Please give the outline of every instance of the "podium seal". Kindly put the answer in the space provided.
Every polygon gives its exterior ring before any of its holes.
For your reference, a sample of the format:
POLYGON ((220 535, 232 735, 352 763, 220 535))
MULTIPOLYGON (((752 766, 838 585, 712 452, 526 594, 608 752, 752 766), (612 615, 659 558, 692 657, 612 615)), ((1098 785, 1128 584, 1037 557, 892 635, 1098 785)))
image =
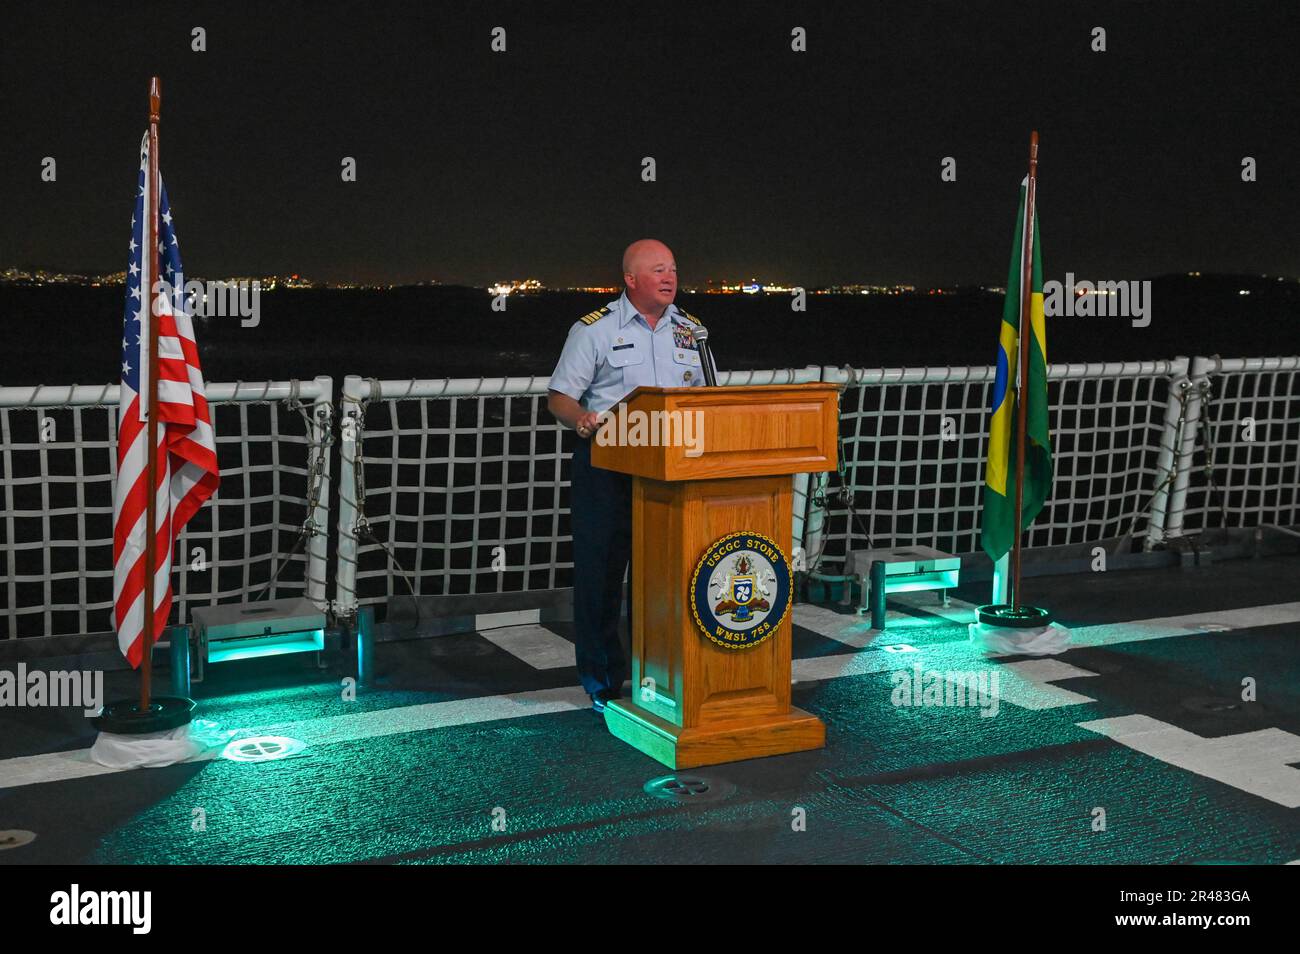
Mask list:
POLYGON ((791 607, 791 567, 781 548, 770 537, 754 532, 743 531, 724 536, 709 546, 695 567, 690 586, 690 601, 693 618, 703 635, 721 647, 736 650, 752 648, 771 636, 783 622, 791 607))

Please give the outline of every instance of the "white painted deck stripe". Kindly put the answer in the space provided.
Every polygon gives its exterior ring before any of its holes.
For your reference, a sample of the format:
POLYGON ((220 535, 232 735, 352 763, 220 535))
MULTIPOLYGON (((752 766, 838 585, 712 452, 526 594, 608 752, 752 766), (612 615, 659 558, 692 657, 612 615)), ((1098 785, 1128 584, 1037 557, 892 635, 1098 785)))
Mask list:
MULTIPOLYGON (((590 702, 580 687, 564 688, 393 708, 255 728, 254 734, 285 734, 317 745, 377 736, 587 708, 590 702)), ((796 682, 889 672, 921 663, 927 669, 961 669, 972 671, 997 666, 1003 671, 1018 666, 1016 673, 1040 694, 1045 680, 1092 675, 1061 663, 1069 671, 991 663, 964 640, 919 647, 918 653, 854 652, 792 661, 796 682)), ((1097 646, 1249 627, 1300 622, 1300 601, 1266 606, 1072 629, 1075 646, 1097 646)), ((117 772, 89 761, 88 749, 0 760, 0 789, 117 772)), ((1014 705, 1033 696, 1029 686, 1007 681, 998 694, 1014 705)), ((1055 705, 1037 705, 1041 708, 1075 704, 1067 699, 1075 694, 1053 687, 1055 705)), ((821 626, 831 625, 819 616, 808 616, 821 626)), ((844 616, 851 624, 857 616, 844 616)))
POLYGON ((990 683, 989 692, 1000 700, 1025 709, 1040 710, 1093 702, 1092 698, 1050 684, 1059 680, 1090 677, 1098 675, 1056 659, 1037 659, 1011 663, 1003 663, 988 659, 973 645, 963 640, 918 647, 907 653, 875 652, 840 654, 792 661, 792 679, 796 683, 868 674, 878 674, 909 670, 919 664, 924 671, 968 673, 997 672, 1000 676, 995 690, 990 683))
POLYGON ((12 758, 0 761, 0 789, 46 782, 53 782, 114 773, 122 770, 103 767, 91 761, 89 757, 90 748, 78 750, 12 758))
POLYGON ((491 614, 475 615, 475 630, 479 632, 496 628, 538 623, 540 619, 540 610, 534 609, 530 610, 510 611, 491 614))
POLYGON ((1097 676, 1099 674, 1078 668, 1056 659, 1036 659, 1002 665, 998 667, 1001 674, 995 695, 1002 701, 1024 709, 1041 711, 1047 709, 1095 702, 1092 698, 1052 685, 1052 682, 1068 679, 1097 676))
POLYGON ((543 670, 576 666, 575 648, 574 644, 544 627, 533 624, 507 627, 478 633, 484 638, 535 668, 543 670))
MULTIPOLYGON (((1262 606, 1223 610, 1071 628, 1071 648, 1095 647, 1212 632, 1279 625, 1300 622, 1300 601, 1262 606)), ((885 633, 871 632, 869 616, 839 613, 827 607, 799 604, 793 610, 793 624, 859 649, 868 645, 906 641, 907 622, 918 623, 917 617, 892 611, 887 614, 885 633), (903 625, 890 627, 896 620, 903 625)), ((890 596, 891 602, 897 601, 956 623, 975 623, 974 605, 955 600, 947 610, 937 604, 925 606, 924 594, 909 593, 890 596)))
POLYGON ((954 622, 969 623, 976 621, 975 612, 977 605, 950 596, 948 607, 943 605, 939 591, 913 591, 890 595, 887 601, 900 604, 914 611, 924 613, 954 622))
POLYGON ((569 711, 591 709, 591 700, 580 686, 424 704, 340 715, 267 726, 258 729, 258 734, 283 735, 304 741, 309 745, 323 745, 463 725, 569 711))
POLYGON ((1129 715, 1078 723, 1080 727, 1105 736, 1125 746, 1165 763, 1217 781, 1289 808, 1300 808, 1300 770, 1286 763, 1300 762, 1300 737, 1276 728, 1271 728, 1216 738, 1204 738, 1145 715, 1129 715))
MULTIPOLYGON (((590 708, 590 700, 584 690, 576 686, 563 688, 398 707, 261 726, 240 733, 240 737, 251 735, 282 735, 301 740, 313 746, 463 725, 590 708)), ((74 751, 22 757, 0 761, 0 789, 107 774, 129 770, 106 768, 90 761, 88 748, 74 751)), ((221 751, 218 747, 190 761, 206 761, 217 757, 221 751)))
POLYGON ((882 633, 871 629, 870 614, 843 613, 827 607, 810 604, 798 604, 793 608, 792 618, 795 625, 857 649, 864 648, 873 642, 894 643, 904 639, 909 631, 919 628, 932 629, 937 622, 917 616, 916 611, 937 619, 955 623, 975 622, 974 605, 953 599, 948 607, 943 607, 935 594, 924 592, 891 595, 889 602, 905 606, 916 612, 904 612, 898 609, 886 609, 886 630, 882 633))
POLYGON ((1300 622, 1300 601, 1261 606, 1206 612, 1127 622, 1112 623, 1071 629, 1071 648, 1094 647, 1211 632, 1280 625, 1300 622))
MULTIPOLYGON (((843 614, 826 607, 809 604, 797 604, 793 609, 792 616, 793 624, 860 650, 879 638, 883 635, 871 629, 870 616, 860 616, 855 613, 843 614)), ((889 623, 900 618, 902 613, 888 612, 886 622, 886 629, 889 623)))

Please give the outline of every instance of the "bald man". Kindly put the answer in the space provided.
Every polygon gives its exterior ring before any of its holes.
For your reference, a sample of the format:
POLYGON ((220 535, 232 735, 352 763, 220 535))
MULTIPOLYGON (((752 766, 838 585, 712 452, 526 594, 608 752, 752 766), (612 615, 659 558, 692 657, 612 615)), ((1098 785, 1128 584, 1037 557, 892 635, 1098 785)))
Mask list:
MULTIPOLYGON (((620 697, 628 672, 627 655, 617 633, 625 577, 631 557, 631 476, 592 467, 590 445, 602 415, 639 386, 696 387, 704 383, 694 329, 701 323, 673 303, 677 290, 677 268, 670 248, 655 239, 644 239, 631 244, 623 255, 624 292, 618 299, 574 322, 549 385, 548 407, 555 418, 578 434, 572 461, 570 502, 574 555, 574 613, 577 669, 595 710, 602 713, 606 702, 620 697)), ((632 631, 630 592, 627 631, 632 631)))

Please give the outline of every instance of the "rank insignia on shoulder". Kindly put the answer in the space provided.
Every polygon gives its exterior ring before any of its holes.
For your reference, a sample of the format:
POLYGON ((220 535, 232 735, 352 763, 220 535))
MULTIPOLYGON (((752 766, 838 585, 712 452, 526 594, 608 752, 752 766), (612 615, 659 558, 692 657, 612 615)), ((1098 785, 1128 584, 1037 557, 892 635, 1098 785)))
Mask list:
POLYGON ((692 323, 698 325, 702 323, 697 318, 678 306, 678 310, 683 317, 692 323))
POLYGON ((611 312, 608 307, 603 307, 583 316, 578 320, 587 325, 591 325, 611 312))

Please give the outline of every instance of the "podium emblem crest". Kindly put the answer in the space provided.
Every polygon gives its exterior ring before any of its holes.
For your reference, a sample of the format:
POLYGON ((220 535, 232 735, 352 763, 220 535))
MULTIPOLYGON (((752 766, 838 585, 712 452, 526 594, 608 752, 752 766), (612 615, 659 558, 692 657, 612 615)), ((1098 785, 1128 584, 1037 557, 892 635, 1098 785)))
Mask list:
POLYGON ((695 622, 705 637, 726 649, 746 649, 758 645, 777 630, 789 612, 791 601, 791 571, 789 563, 781 548, 769 537, 755 532, 744 531, 724 536, 709 546, 697 564, 691 582, 691 607, 695 622))

